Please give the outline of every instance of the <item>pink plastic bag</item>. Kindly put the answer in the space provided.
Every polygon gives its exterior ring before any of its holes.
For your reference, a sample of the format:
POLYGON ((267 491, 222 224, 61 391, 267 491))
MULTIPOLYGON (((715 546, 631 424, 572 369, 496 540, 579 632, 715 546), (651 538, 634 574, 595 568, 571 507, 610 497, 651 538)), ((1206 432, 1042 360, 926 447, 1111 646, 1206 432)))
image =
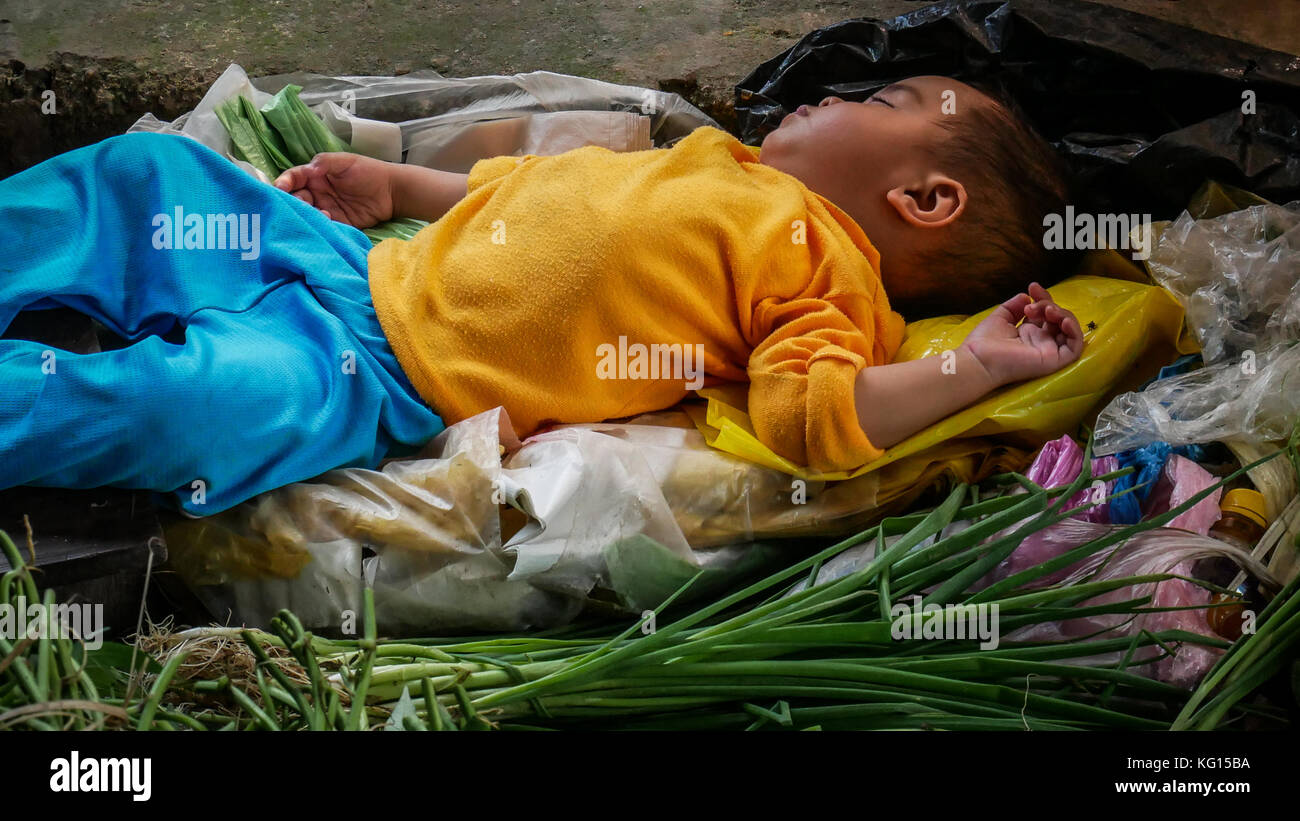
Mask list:
MULTIPOLYGON (((981 589, 1024 570, 1036 566, 1088 541, 1074 532, 1069 525, 1075 521, 1102 524, 1109 524, 1109 505, 1104 500, 1112 491, 1113 481, 1095 481, 1067 501, 1063 511, 1085 505, 1091 500, 1096 503, 1074 515, 1071 519, 1030 535, 1006 558, 976 585, 981 589)), ((1048 489, 1069 485, 1077 478, 1082 468, 1083 449, 1068 435, 1044 445, 1025 474, 1028 479, 1048 489)), ((1100 476, 1118 469, 1115 457, 1109 456, 1092 460, 1092 476, 1100 476)), ((1064 576, 1069 570, 1062 570, 1041 580, 1040 584, 1050 584, 1064 576)), ((992 537, 996 539, 1022 526, 1022 521, 992 537)))
MULTIPOLYGON (((1151 596, 1145 607, 1151 609, 1166 607, 1197 608, 1145 613, 1134 618, 1123 614, 1101 614, 1027 626, 1004 637, 1008 641, 1043 642, 1079 639, 1088 636, 1107 638, 1133 635, 1143 629, 1153 634, 1176 629, 1216 638, 1207 621, 1205 608, 1211 594, 1205 588, 1180 578, 1119 588, 1081 603, 1081 608, 1151 596)), ((1066 584, 1166 573, 1187 576, 1195 561, 1211 557, 1228 557, 1264 581, 1274 582, 1267 569, 1238 547, 1180 529, 1158 528, 1142 533, 1112 549, 1104 550, 1075 565, 1061 581, 1066 584)), ((1172 647, 1176 654, 1133 667, 1133 671, 1159 680, 1189 688, 1196 686, 1223 651, 1199 644, 1175 643, 1172 647)), ((1114 530, 1115 526, 1070 522, 1069 532, 1080 544, 1114 530)), ((1139 648, 1133 659, 1138 662, 1154 659, 1164 652, 1156 645, 1139 648)), ((1113 654, 1116 660, 1123 654, 1113 654)))
MULTIPOLYGON (((1068 485, 1076 479, 1082 469, 1083 449, 1067 434, 1044 445, 1026 472, 1026 477, 1041 486, 1049 489, 1068 485)), ((1113 480, 1093 484, 1081 490, 1066 503, 1065 510, 1086 504, 1090 498, 1097 503, 1077 514, 1073 518, 1092 522, 1109 523, 1109 504, 1103 500, 1112 492, 1113 480)), ((1113 455, 1092 460, 1092 477, 1104 475, 1117 469, 1117 461, 1113 455)))
MULTIPOLYGON (((1162 527, 1036 580, 1034 586, 1164 573, 1190 577, 1194 560, 1210 555, 1227 555, 1228 545, 1204 537, 1220 516, 1218 489, 1162 527)), ((1076 638, 1101 633, 1107 637, 1178 629, 1214 637, 1206 617, 1211 591, 1186 580, 1172 579, 1161 582, 1122 588, 1080 604, 1085 607, 1152 595, 1148 608, 1175 607, 1198 608, 1145 614, 1127 623, 1123 616, 1101 615, 1032 626, 1006 637, 1012 641, 1043 641, 1076 638)), ((981 588, 1049 560, 1114 531, 1104 502, 1029 536, 982 581, 981 588)), ((1173 454, 1167 462, 1143 512, 1147 517, 1172 509, 1214 484, 1216 479, 1193 461, 1173 454)), ((1065 486, 1077 478, 1082 467, 1083 450, 1067 436, 1046 444, 1025 475, 1046 488, 1065 486)), ((1183 686, 1194 687, 1222 651, 1200 645, 1181 644, 1176 655, 1137 668, 1142 674, 1183 686)), ((1112 491, 1110 481, 1087 487, 1065 504, 1067 509, 1102 499, 1112 491)), ((1117 468, 1113 456, 1093 460, 1092 476, 1102 475, 1117 468)), ((1142 649, 1137 660, 1153 658, 1161 652, 1157 646, 1142 649)), ((1238 551, 1229 555, 1240 563, 1250 558, 1238 551)))

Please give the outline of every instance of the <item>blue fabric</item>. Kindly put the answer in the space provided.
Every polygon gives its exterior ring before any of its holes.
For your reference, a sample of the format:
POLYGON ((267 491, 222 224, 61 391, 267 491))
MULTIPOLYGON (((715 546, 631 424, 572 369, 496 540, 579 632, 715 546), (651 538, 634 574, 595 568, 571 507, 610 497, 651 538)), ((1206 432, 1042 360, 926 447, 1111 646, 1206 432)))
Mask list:
POLYGON ((1197 444, 1172 447, 1167 442, 1157 441, 1140 448, 1119 453, 1116 457, 1119 469, 1132 466, 1138 469, 1133 473, 1116 479, 1110 493, 1118 493, 1131 487, 1136 487, 1134 491, 1111 500, 1109 513, 1111 524, 1128 525, 1141 521, 1142 510, 1166 463, 1171 455, 1179 455, 1197 462, 1204 459, 1204 448, 1197 444))
POLYGON ((1189 354, 1181 356, 1168 365, 1163 366, 1155 377, 1149 380, 1138 389, 1144 390, 1153 383, 1170 377, 1187 373, 1200 368, 1203 360, 1199 354, 1189 354))
MULTIPOLYGON (((1139 522, 1142 517, 1142 509, 1171 454, 1176 454, 1197 462, 1205 461, 1207 456, 1205 448, 1202 444, 1190 444, 1173 447, 1162 441, 1157 441, 1140 448, 1115 454, 1119 468, 1137 466, 1135 473, 1115 480, 1111 493, 1117 493, 1136 486, 1135 491, 1110 501, 1110 519, 1113 524, 1129 525, 1139 522)), ((1172 363, 1161 368, 1157 376, 1143 385, 1142 389, 1157 381, 1197 369, 1201 362, 1200 355, 1190 354, 1179 357, 1172 363)))
POLYGON ((1122 452, 1115 455, 1119 468, 1136 467, 1135 473, 1115 479, 1111 494, 1118 493, 1131 487, 1136 488, 1131 492, 1110 500, 1110 523, 1125 525, 1137 523, 1142 518, 1141 507, 1148 497, 1166 462, 1170 451, 1169 444, 1162 442, 1156 442, 1138 449, 1122 452))
MULTIPOLYGON (((132 343, 121 349, 81 356, 24 340, 0 340, 0 489, 23 484, 72 488, 113 486, 164 491, 194 516, 216 513, 264 491, 344 466, 374 467, 391 452, 407 453, 444 429, 442 419, 422 401, 395 360, 370 301, 366 262, 371 244, 359 230, 335 222, 290 195, 250 178, 219 155, 187 137, 132 133, 61 155, 0 182, 0 330, 21 310, 66 306, 93 317, 132 343), (161 214, 175 218, 178 207, 182 216, 232 214, 259 219, 257 256, 237 248, 163 248, 161 214)), ((203 230, 193 237, 215 247, 217 236, 203 230)))

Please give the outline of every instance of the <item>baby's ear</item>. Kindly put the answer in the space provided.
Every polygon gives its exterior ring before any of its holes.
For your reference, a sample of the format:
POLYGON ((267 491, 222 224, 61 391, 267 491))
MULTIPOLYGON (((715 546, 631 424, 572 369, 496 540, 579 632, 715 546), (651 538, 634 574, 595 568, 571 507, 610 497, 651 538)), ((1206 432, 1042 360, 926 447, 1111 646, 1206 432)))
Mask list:
POLYGON ((958 181, 940 173, 932 173, 916 186, 898 186, 887 192, 886 199, 903 220, 916 227, 925 228, 945 227, 960 217, 966 206, 967 196, 966 188, 958 181))

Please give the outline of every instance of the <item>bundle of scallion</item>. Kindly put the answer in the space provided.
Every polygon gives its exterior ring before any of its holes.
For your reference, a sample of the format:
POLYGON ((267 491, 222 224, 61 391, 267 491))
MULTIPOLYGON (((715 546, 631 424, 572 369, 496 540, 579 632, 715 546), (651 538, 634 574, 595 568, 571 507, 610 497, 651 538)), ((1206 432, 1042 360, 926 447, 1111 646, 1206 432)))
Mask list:
MULTIPOLYGON (((1246 698, 1287 668, 1300 645, 1300 578, 1287 584, 1257 619, 1257 632, 1235 643, 1176 630, 980 648, 978 642, 956 636, 899 642, 897 605, 920 598, 959 617, 996 606, 999 632, 1098 613, 1149 613, 1150 594, 1093 605, 1099 595, 1171 578, 1168 573, 1042 586, 1042 578, 1163 525, 1257 462, 1151 520, 1120 529, 976 592, 972 586, 1028 536, 1070 516, 1064 504, 1091 480, 1086 470, 1070 488, 1044 489, 1017 475, 1003 477, 1028 491, 983 498, 961 485, 933 510, 893 518, 690 612, 677 603, 689 583, 654 612, 613 635, 609 624, 579 625, 521 636, 385 641, 377 638, 373 592, 364 590, 364 638, 332 641, 311 635, 288 610, 273 619, 270 632, 224 628, 189 629, 151 647, 160 655, 152 685, 132 699, 140 677, 133 673, 94 683, 73 645, 46 638, 18 645, 0 641, 0 725, 48 729, 64 726, 233 729, 595 729, 1173 729, 1234 727, 1245 717, 1264 726, 1284 726, 1291 716, 1282 706, 1247 703, 1246 698), (1175 653, 1178 643, 1230 648, 1193 693, 1134 673, 1143 647, 1175 653), (870 540, 877 546, 871 561, 845 577, 795 590, 831 557, 870 540), (210 659, 187 665, 187 657, 208 640, 239 657, 224 670, 210 659), (945 536, 955 520, 970 526, 945 536)), ((36 594, 31 574, 11 542, 0 534, 13 570, 0 578, 0 603, 20 589, 36 594)))
MULTIPOLYGON (((238 160, 246 161, 272 181, 288 168, 308 163, 317 153, 351 151, 351 146, 332 133, 299 97, 301 87, 290 84, 280 90, 260 109, 247 97, 237 95, 218 105, 214 112, 231 138, 231 154, 238 160)), ((409 239, 428 223, 420 220, 405 218, 389 221, 363 230, 374 244, 389 238, 409 239)))
POLYGON ((373 602, 367 590, 366 639, 338 642, 312 637, 282 613, 276 636, 242 630, 246 643, 286 646, 312 675, 314 695, 267 681, 257 722, 266 727, 383 725, 393 729, 723 728, 864 729, 1163 729, 1177 726, 1221 726, 1251 712, 1262 721, 1284 722, 1285 712, 1240 702, 1280 668, 1300 638, 1293 626, 1300 604, 1295 584, 1289 585, 1262 616, 1259 631, 1228 653, 1206 682, 1228 681, 1233 688, 1194 694, 1132 672, 1142 647, 1177 653, 1176 642, 1228 647, 1225 641, 1179 630, 980 649, 970 640, 897 641, 895 605, 920 595, 926 604, 949 605, 958 616, 996 605, 1001 630, 1098 613, 1142 614, 1151 597, 1080 606, 1106 592, 1175 577, 1165 573, 1038 588, 1034 581, 1165 523, 1215 490, 1209 488, 1166 514, 1105 536, 975 593, 970 587, 1026 537, 1071 515, 1063 506, 1091 478, 1085 473, 1072 487, 1047 490, 1014 476, 1029 492, 967 501, 967 488, 959 487, 935 510, 890 519, 691 613, 679 614, 672 596, 655 614, 656 630, 644 618, 611 637, 600 628, 579 627, 528 636, 383 642, 374 637, 373 602), (878 545, 872 562, 844 578, 784 595, 834 555, 869 540, 878 545), (972 522, 967 529, 930 542, 956 519, 972 522), (352 710, 343 711, 337 692, 351 697, 352 710), (984 541, 1017 522, 1016 531, 984 541))
POLYGON ((91 625, 76 616, 66 604, 57 604, 52 589, 39 592, 33 572, 34 552, 29 529, 28 557, 23 556, 6 533, 0 530, 0 550, 10 569, 0 577, 0 630, 0 729, 69 730, 155 726, 155 720, 168 715, 172 725, 202 728, 196 720, 161 705, 177 667, 187 658, 184 649, 174 654, 166 667, 160 667, 152 658, 125 645, 108 641, 87 632, 91 625), (146 692, 138 686, 144 673, 154 674, 153 686, 146 692), (21 632, 12 629, 21 623, 21 632))

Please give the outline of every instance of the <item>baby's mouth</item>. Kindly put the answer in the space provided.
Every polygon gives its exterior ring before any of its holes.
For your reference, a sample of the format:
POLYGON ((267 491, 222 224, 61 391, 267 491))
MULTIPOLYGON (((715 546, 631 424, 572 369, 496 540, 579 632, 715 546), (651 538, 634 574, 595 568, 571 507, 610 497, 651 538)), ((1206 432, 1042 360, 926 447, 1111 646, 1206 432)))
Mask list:
POLYGON ((804 105, 801 105, 794 111, 788 114, 784 117, 779 125, 784 125, 795 117, 808 117, 808 106, 804 105))

